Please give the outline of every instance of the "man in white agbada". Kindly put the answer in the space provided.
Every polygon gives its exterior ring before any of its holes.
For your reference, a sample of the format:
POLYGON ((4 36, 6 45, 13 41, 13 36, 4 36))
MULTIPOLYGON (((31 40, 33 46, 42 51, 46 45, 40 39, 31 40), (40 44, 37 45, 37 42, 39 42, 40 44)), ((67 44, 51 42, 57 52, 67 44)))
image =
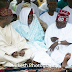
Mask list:
POLYGON ((56 0, 47 0, 47 5, 49 9, 49 10, 50 11, 46 12, 40 16, 40 19, 43 21, 49 26, 53 23, 54 23, 57 15, 57 13, 56 11, 55 13, 57 4, 56 0))
POLYGON ((17 33, 9 23, 10 23, 12 19, 12 15, 13 15, 10 9, 4 8, 0 10, 0 64, 2 64, 4 66, 13 67, 17 65, 18 64, 22 64, 26 62, 30 57, 32 53, 32 52, 27 43, 26 44, 26 40, 17 33))
POLYGON ((65 10, 69 12, 70 12, 69 18, 68 22, 72 24, 72 0, 68 0, 68 6, 64 7, 63 10, 65 10))
POLYGON ((58 14, 56 19, 56 23, 54 23, 49 27, 48 28, 45 35, 45 42, 48 48, 48 52, 51 52, 51 58, 57 63, 62 65, 62 67, 65 67, 66 65, 71 66, 72 64, 72 25, 68 23, 67 23, 69 16, 70 13, 68 11, 60 10, 58 14))

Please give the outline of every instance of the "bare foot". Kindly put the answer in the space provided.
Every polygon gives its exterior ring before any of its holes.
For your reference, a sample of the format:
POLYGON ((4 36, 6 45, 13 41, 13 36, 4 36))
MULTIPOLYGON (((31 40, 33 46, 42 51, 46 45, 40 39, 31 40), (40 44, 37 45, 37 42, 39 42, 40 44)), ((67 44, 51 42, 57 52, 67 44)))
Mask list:
POLYGON ((67 63, 71 56, 71 53, 67 53, 64 58, 64 59, 62 63, 62 67, 64 67, 68 64, 67 63))
POLYGON ((25 63, 30 64, 28 63, 33 63, 33 60, 32 59, 28 59, 25 63))

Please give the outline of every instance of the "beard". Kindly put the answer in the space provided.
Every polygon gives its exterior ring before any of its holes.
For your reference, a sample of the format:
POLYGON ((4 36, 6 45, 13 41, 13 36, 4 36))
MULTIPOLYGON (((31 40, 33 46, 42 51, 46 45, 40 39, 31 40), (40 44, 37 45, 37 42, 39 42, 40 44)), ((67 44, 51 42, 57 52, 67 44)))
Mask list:
POLYGON ((6 25, 7 26, 11 23, 4 23, 3 25, 3 29, 6 25))
POLYGON ((62 29, 62 28, 66 27, 66 25, 60 26, 56 25, 58 29, 62 29))

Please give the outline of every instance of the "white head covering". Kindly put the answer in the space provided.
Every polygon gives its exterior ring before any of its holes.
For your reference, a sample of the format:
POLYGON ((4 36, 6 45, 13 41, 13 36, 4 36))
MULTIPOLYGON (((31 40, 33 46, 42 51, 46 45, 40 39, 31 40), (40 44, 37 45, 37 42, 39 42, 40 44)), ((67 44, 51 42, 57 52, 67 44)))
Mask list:
POLYGON ((28 25, 28 16, 31 10, 31 8, 26 7, 22 9, 19 15, 19 20, 24 24, 28 25))

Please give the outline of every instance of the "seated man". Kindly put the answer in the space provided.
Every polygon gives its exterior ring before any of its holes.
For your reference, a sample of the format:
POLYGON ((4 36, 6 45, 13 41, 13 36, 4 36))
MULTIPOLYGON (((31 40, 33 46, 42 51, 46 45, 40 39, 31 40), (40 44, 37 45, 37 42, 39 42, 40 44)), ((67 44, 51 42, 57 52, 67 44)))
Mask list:
POLYGON ((13 14, 12 13, 10 9, 6 8, 2 8, 1 10, 0 8, 0 64, 2 64, 4 66, 8 66, 13 67, 17 65, 18 64, 22 64, 28 60, 31 56, 32 52, 30 48, 29 50, 29 48, 28 44, 27 44, 25 39, 18 34, 9 23, 12 21, 13 14))
POLYGON ((48 52, 51 52, 51 58, 57 63, 62 65, 62 67, 65 67, 66 65, 71 66, 72 64, 72 25, 68 23, 67 24, 70 13, 68 11, 60 10, 58 14, 56 19, 56 23, 54 23, 49 27, 48 28, 45 35, 45 42, 48 48, 48 52))
MULTIPOLYGON (((47 24, 41 20, 40 18, 37 16, 38 19, 45 33, 46 30, 47 29, 47 24)), ((21 9, 27 7, 31 8, 30 3, 24 3, 21 8, 21 9)), ((35 16, 34 11, 33 11, 33 13, 35 16)), ((18 19, 19 19, 19 16, 18 16, 18 19)), ((32 9, 33 10, 33 9, 32 9)))
POLYGON ((27 40, 27 42, 30 46, 31 49, 34 50, 33 52, 38 50, 41 49, 39 50, 44 49, 45 49, 44 38, 44 34, 45 36, 42 26, 41 27, 40 23, 36 15, 33 14, 33 12, 32 8, 26 7, 24 8, 22 8, 22 9, 19 16, 19 20, 16 21, 12 23, 11 24, 16 31, 23 37, 27 40))
POLYGON ((56 0, 47 0, 47 5, 49 9, 49 10, 50 11, 46 12, 40 16, 40 19, 46 23, 47 25, 47 27, 51 25, 53 22, 54 24, 57 14, 57 13, 56 11, 55 13, 57 4, 56 0))

